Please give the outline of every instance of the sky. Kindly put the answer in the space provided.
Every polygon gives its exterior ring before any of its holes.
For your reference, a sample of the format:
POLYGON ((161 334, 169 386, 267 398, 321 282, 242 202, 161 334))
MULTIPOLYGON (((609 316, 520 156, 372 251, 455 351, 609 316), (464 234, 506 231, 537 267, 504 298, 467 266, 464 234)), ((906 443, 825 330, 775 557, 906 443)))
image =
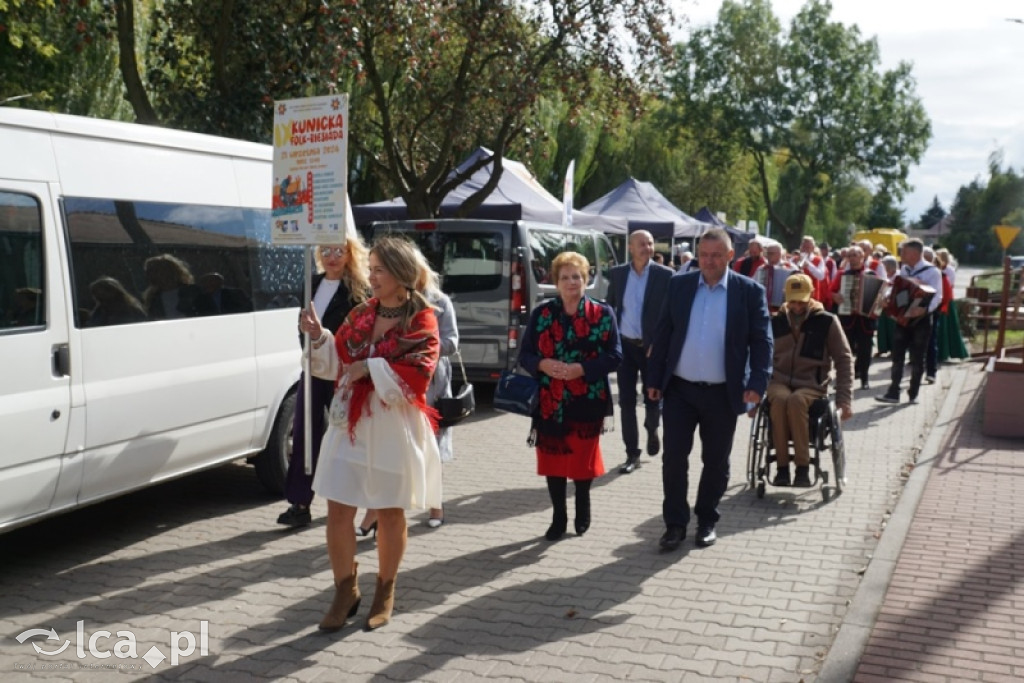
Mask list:
MULTIPOLYGON (((909 182, 913 187, 902 202, 907 222, 916 221, 937 196, 942 207, 948 212, 959 188, 977 179, 987 180, 990 155, 1001 152, 1004 169, 1009 165, 1019 172, 1024 169, 1024 23, 1010 22, 1008 18, 1024 20, 1024 3, 1020 0, 972 0, 964 3, 939 0, 833 0, 832 20, 859 27, 862 38, 877 38, 883 69, 891 69, 901 61, 911 62, 920 97, 932 123, 932 138, 920 164, 910 169, 909 182)), ((685 38, 688 27, 715 23, 722 0, 674 0, 675 13, 685 17, 679 36, 685 38)), ((772 0, 773 11, 785 29, 805 2, 801 0, 772 0)))

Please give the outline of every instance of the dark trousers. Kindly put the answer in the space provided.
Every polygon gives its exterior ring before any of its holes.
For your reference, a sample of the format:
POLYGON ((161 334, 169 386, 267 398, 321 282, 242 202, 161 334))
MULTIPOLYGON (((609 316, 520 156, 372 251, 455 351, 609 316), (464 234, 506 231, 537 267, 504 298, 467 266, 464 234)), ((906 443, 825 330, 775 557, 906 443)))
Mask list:
POLYGON ((686 527, 690 517, 690 507, 687 500, 688 486, 688 459, 693 446, 694 433, 698 426, 702 447, 701 457, 703 465, 694 510, 700 524, 715 524, 719 521, 718 504, 727 488, 730 471, 730 456, 737 418, 729 402, 726 385, 702 386, 673 377, 664 393, 664 412, 666 417, 664 427, 663 491, 663 517, 666 527, 675 526, 686 527))
POLYGON ((641 454, 637 418, 637 381, 639 376, 645 411, 644 428, 649 432, 658 430, 661 414, 660 402, 651 400, 646 396, 647 359, 642 346, 622 340, 623 359, 617 370, 617 383, 621 418, 622 436, 628 458, 635 461, 641 454))
POLYGON ((931 326, 931 331, 927 349, 925 369, 925 374, 930 377, 935 377, 937 374, 939 349, 937 327, 938 329, 937 321, 938 315, 937 311, 928 315, 931 326))
POLYGON ((854 357, 854 378, 866 383, 869 378, 869 370, 872 358, 874 330, 868 326, 865 320, 852 319, 843 316, 841 319, 843 323, 843 328, 854 357))
MULTIPOLYGON (((285 492, 289 503, 309 506, 314 496, 312 485, 313 475, 305 475, 304 460, 304 431, 303 427, 304 403, 304 393, 303 384, 306 378, 304 374, 299 383, 293 426, 293 446, 288 469, 285 492)), ((326 426, 325 412, 329 406, 333 396, 334 381, 313 377, 310 386, 310 401, 311 451, 314 474, 318 459, 322 441, 326 426)))
POLYGON ((892 353, 891 384, 888 391, 889 396, 899 397, 899 388, 903 375, 906 353, 909 349, 911 369, 909 396, 914 399, 918 395, 924 370, 925 356, 932 326, 930 315, 925 315, 917 322, 907 326, 895 325, 892 342, 892 353))

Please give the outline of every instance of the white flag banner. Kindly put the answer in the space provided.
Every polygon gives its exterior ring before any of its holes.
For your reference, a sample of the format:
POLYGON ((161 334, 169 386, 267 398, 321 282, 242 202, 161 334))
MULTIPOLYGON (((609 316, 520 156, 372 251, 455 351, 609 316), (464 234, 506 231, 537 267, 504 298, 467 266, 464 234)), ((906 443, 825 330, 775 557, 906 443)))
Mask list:
POLYGON ((340 94, 275 102, 274 131, 274 177, 272 211, 272 243, 277 244, 319 244, 344 242, 348 207, 347 184, 348 95, 340 94))
POLYGON ((563 225, 567 226, 571 226, 573 222, 573 208, 574 172, 575 160, 571 160, 569 164, 566 174, 563 190, 563 200, 564 208, 563 225))

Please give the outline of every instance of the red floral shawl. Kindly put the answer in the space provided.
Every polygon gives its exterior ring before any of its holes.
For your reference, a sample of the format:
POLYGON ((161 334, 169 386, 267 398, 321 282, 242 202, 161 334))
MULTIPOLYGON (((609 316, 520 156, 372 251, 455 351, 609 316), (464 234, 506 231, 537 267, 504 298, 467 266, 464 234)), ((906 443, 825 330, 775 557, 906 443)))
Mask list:
MULTIPOLYGON (((372 298, 352 309, 335 336, 337 353, 343 365, 373 357, 387 360, 391 370, 397 377, 407 399, 429 417, 436 431, 437 412, 426 403, 425 394, 439 358, 440 346, 436 315, 431 308, 425 308, 412 317, 406 329, 398 325, 390 329, 374 344, 371 338, 380 300, 372 298)), ((351 386, 348 410, 348 433, 353 440, 356 424, 361 416, 370 414, 368 398, 373 390, 373 384, 369 376, 357 381, 351 386)), ((336 389, 341 376, 339 372, 336 389)))
MULTIPOLYGON (((563 436, 571 431, 581 438, 594 438, 600 435, 605 417, 610 414, 610 396, 606 377, 589 382, 582 377, 566 381, 541 373, 539 379, 539 410, 533 421, 538 447, 547 452, 565 451, 563 436)), ((611 314, 588 297, 582 297, 574 316, 566 313, 558 296, 541 305, 534 330, 539 354, 542 358, 552 358, 569 363, 591 360, 606 354, 606 346, 615 324, 611 314)))

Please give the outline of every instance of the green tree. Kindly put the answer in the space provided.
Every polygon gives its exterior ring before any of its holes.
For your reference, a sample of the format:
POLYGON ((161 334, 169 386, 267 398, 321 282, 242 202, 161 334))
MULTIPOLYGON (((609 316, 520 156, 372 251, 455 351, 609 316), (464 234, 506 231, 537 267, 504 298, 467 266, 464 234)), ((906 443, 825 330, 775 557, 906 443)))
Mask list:
POLYGON ((725 1, 714 26, 696 29, 688 42, 677 48, 680 66, 670 76, 673 92, 683 103, 684 120, 691 129, 710 131, 721 151, 735 145, 753 155, 761 181, 762 199, 782 241, 792 244, 803 233, 812 205, 830 197, 830 187, 842 176, 876 181, 898 196, 905 191, 910 165, 919 161, 930 136, 930 124, 916 92, 910 65, 902 63, 890 71, 881 71, 877 41, 861 39, 859 29, 830 21, 831 3, 821 0, 810 0, 792 21, 788 34, 783 32, 767 0, 725 1), (768 179, 778 154, 782 157, 783 179, 776 196, 768 179))
POLYGON ((883 188, 876 192, 872 198, 869 212, 866 223, 868 228, 902 228, 904 220, 903 211, 895 203, 893 196, 887 189, 883 188))
MULTIPOLYGON (((145 82, 155 115, 167 124, 193 131, 265 142, 270 142, 273 100, 325 94, 348 89, 337 45, 343 28, 326 2, 319 0, 266 0, 262 2, 241 2, 237 0, 209 0, 201 3, 188 0, 167 0, 153 13, 153 26, 149 41, 149 58, 145 67, 145 82)), ((117 0, 119 21, 130 20, 131 0, 117 0)), ((137 93, 133 101, 141 120, 148 117, 139 107, 143 99, 137 93)), ((344 3, 346 12, 357 12, 352 1, 344 3)), ((130 66, 125 72, 126 82, 132 79, 130 66)))
POLYGON ((947 214, 941 205, 936 195, 930 208, 922 213, 918 222, 918 227, 923 230, 927 230, 931 228, 941 221, 947 214))
POLYGON ((130 118, 130 111, 121 98, 120 80, 117 76, 117 51, 111 40, 113 23, 102 2, 95 0, 61 0, 0 0, 0 96, 0 104, 116 119, 130 118))
POLYGON ((633 92, 638 80, 658 73, 652 66, 667 53, 666 19, 671 17, 666 0, 628 0, 617 3, 553 0, 526 2, 511 0, 425 0, 416 3, 358 2, 358 10, 346 14, 349 29, 339 44, 342 61, 357 72, 357 94, 366 100, 359 119, 353 115, 351 141, 368 160, 383 184, 404 198, 412 217, 435 216, 445 195, 465 178, 449 174, 471 149, 483 144, 494 152, 493 159, 481 159, 478 168, 493 161, 491 181, 461 207, 462 213, 472 210, 495 188, 502 171, 501 160, 531 129, 543 96, 559 93, 572 117, 583 104, 610 104, 607 114, 614 119, 620 98, 633 92))
POLYGON ((841 179, 834 183, 831 200, 827 205, 827 213, 822 217, 823 237, 832 245, 842 245, 848 243, 854 233, 859 229, 866 226, 873 196, 868 188, 853 179, 841 179))
MULTIPOLYGON (((1024 207, 1024 178, 1010 167, 1004 171, 1001 167, 1002 161, 1001 155, 997 153, 990 158, 988 182, 977 179, 959 189, 950 211, 952 217, 949 234, 945 239, 946 244, 962 263, 995 264, 1000 262, 1003 249, 991 228, 1001 224, 1020 225, 1024 207)), ((1024 253, 1024 239, 1019 234, 1009 249, 1009 253, 1024 253)))
MULTIPOLYGON (((674 204, 692 215, 705 205, 724 212, 732 219, 756 219, 763 226, 763 218, 758 215, 759 204, 752 158, 737 151, 723 163, 710 163, 702 149, 703 135, 696 135, 676 123, 679 118, 671 102, 649 95, 639 112, 629 112, 610 120, 599 109, 584 107, 582 115, 574 119, 576 134, 588 140, 586 149, 577 154, 577 204, 584 205, 600 197, 631 177, 651 183, 674 204)), ((565 146, 560 135, 558 139, 559 156, 565 146)), ((572 156, 563 157, 561 169, 572 156)), ((553 192, 561 185, 547 186, 553 192)))

